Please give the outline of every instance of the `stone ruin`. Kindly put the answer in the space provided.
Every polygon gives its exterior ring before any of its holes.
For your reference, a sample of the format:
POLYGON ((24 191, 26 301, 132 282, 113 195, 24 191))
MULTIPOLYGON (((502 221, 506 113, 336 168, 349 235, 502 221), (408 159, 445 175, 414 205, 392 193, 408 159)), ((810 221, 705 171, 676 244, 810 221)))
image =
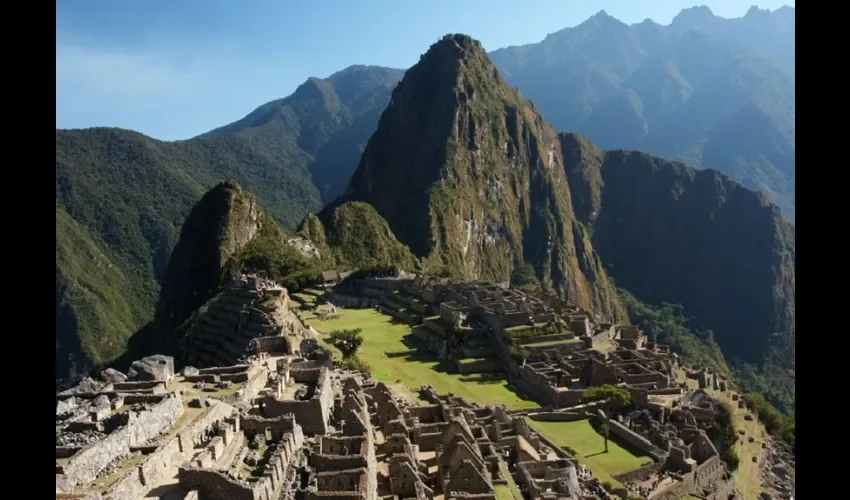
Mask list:
POLYGON ((196 367, 225 366, 241 363, 250 357, 272 352, 292 354, 303 339, 311 336, 292 310, 288 290, 259 275, 243 275, 236 278, 208 307, 193 323, 184 342, 185 361, 196 367))
MULTIPOLYGON (((612 434, 653 458, 645 466, 616 478, 627 484, 651 477, 665 478, 652 497, 667 500, 695 494, 718 500, 735 486, 702 426, 716 417, 716 402, 703 390, 688 391, 675 381, 676 358, 665 347, 651 344, 639 330, 595 323, 586 312, 490 284, 455 284, 448 280, 419 278, 415 280, 384 280, 373 289, 381 291, 382 310, 408 314, 434 348, 446 357, 485 371, 484 362, 468 362, 472 355, 495 361, 515 384, 523 386, 544 405, 536 410, 510 411, 501 406, 480 407, 453 395, 438 394, 427 386, 420 389, 421 404, 412 403, 364 375, 336 369, 331 355, 308 336, 282 350, 270 349, 237 363, 208 366, 216 357, 175 372, 174 361, 166 356, 151 356, 135 362, 127 375, 105 369, 100 380, 86 379, 57 395, 56 491, 83 496, 88 499, 142 499, 154 490, 175 499, 316 500, 329 497, 361 500, 459 498, 495 500, 510 495, 536 500, 611 498, 591 472, 570 453, 533 430, 525 419, 606 421, 612 434), (620 385, 630 392, 637 411, 625 413, 607 402, 581 404, 581 395, 590 387, 602 384, 620 385), (508 353, 518 344, 529 352, 526 358, 518 361, 508 353)), ((691 376, 721 390, 723 381, 715 375, 691 370, 691 376)))

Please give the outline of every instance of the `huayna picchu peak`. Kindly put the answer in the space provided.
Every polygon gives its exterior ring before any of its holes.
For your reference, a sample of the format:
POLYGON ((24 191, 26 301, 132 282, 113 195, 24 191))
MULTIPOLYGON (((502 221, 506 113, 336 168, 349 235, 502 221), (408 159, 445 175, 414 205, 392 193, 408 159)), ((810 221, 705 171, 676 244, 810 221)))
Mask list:
POLYGON ((527 262, 532 265, 539 280, 552 284, 558 293, 609 319, 622 316, 614 289, 592 247, 587 231, 574 219, 558 136, 520 92, 504 83, 479 42, 465 35, 448 35, 433 45, 406 74, 396 89, 365 149, 343 200, 368 202, 385 218, 396 237, 422 259, 425 267, 468 278, 508 282, 513 271, 527 262))

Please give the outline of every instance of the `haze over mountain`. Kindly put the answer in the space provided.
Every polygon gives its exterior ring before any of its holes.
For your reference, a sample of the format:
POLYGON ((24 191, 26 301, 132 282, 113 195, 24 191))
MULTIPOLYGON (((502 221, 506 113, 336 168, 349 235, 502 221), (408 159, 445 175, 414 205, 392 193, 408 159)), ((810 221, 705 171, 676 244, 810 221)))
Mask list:
MULTIPOLYGON (((172 307, 164 281, 173 250, 192 206, 223 179, 235 179, 286 232, 296 230, 325 249, 332 263, 351 267, 396 261, 435 272, 507 282, 525 264, 532 265, 536 279, 605 317, 619 319, 625 313, 611 277, 642 301, 682 303, 697 327, 711 329, 729 360, 777 363, 779 382, 768 382, 778 399, 793 400, 793 378, 784 371, 794 357, 794 231, 763 198, 713 171, 701 172, 642 153, 602 152, 580 136, 555 133, 585 128, 591 140, 606 148, 638 147, 667 157, 693 157, 747 183, 771 187, 775 199, 788 177, 793 195, 793 83, 765 48, 743 47, 745 28, 721 28, 727 20, 709 21, 699 9, 666 27, 645 23, 629 27, 604 15, 553 35, 539 45, 493 52, 493 62, 476 41, 460 35, 442 39, 409 71, 355 65, 326 79, 310 78, 289 97, 265 104, 238 121, 191 140, 166 143, 120 129, 57 130, 57 374, 80 372, 109 361, 126 351, 128 339, 153 320, 158 295, 163 312, 172 307), (675 33, 688 20, 706 33, 675 33), (528 78, 520 92, 507 86, 516 78, 528 78), (557 117, 576 126, 562 129, 557 117)), ((182 308, 181 318, 196 308, 195 302, 182 308)))
POLYGON ((602 11, 580 25, 552 33, 539 43, 496 50, 489 54, 509 84, 519 87, 557 130, 583 133, 602 147, 644 150, 664 157, 684 160, 694 166, 716 169, 749 187, 766 192, 789 220, 794 221, 795 165, 794 37, 795 9, 787 6, 771 12, 752 7, 744 18, 726 19, 714 16, 706 6, 683 10, 668 27, 647 20, 635 25, 626 25, 602 11))

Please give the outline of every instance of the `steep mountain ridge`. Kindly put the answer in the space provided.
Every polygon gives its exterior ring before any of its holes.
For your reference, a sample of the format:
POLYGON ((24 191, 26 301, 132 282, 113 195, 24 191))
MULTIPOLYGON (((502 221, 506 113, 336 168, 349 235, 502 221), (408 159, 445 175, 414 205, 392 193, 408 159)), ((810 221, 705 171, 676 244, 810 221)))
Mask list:
POLYGON ((234 181, 227 181, 218 184, 205 194, 193 208, 182 227, 179 240, 172 253, 157 304, 153 330, 159 339, 167 338, 195 311, 215 295, 222 283, 222 274, 229 259, 257 236, 262 229, 265 218, 253 195, 245 191, 234 181))
POLYGON ((728 360, 760 364, 771 357, 787 370, 794 365, 795 318, 795 229, 762 194, 752 191, 713 170, 700 170, 639 152, 619 150, 605 151, 593 145, 587 138, 574 134, 559 134, 576 214, 592 235, 593 244, 617 284, 645 302, 655 304, 667 302, 681 304, 699 329, 711 330, 728 360))
POLYGON ((448 35, 433 45, 407 73, 395 90, 376 131, 368 143, 346 194, 337 202, 362 201, 370 204, 385 218, 396 237, 424 261, 425 267, 470 278, 507 282, 513 270, 524 263, 532 263, 539 278, 553 285, 559 293, 607 318, 622 317, 622 309, 585 230, 574 218, 557 135, 527 100, 504 83, 479 43, 465 35, 448 35))

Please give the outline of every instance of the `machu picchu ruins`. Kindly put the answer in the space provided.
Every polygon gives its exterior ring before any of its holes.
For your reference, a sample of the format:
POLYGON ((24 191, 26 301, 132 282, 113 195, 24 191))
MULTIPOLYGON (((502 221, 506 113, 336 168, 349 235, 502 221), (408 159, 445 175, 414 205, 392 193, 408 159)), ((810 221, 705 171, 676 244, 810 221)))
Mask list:
MULTIPOLYGON (((409 326, 418 350, 454 367, 455 374, 501 377, 532 401, 525 409, 473 402, 424 384, 403 392, 394 380, 382 380, 344 367, 324 340, 327 333, 307 323, 304 294, 291 297, 287 290, 260 275, 239 275, 193 322, 178 359, 158 354, 135 361, 126 374, 112 368, 56 394, 56 499, 129 500, 148 498, 207 500, 376 500, 403 499, 528 500, 636 498, 729 500, 744 498, 718 444, 712 441, 711 425, 724 411, 749 411, 726 379, 708 370, 682 364, 667 346, 651 343, 638 328, 604 323, 590 313, 557 300, 539 298, 519 290, 485 282, 461 282, 426 276, 365 278, 323 272, 311 297, 324 312, 366 308, 409 326), (558 441, 569 442, 569 436, 552 436, 545 426, 579 422, 598 430, 597 447, 621 446, 644 458, 638 467, 612 475, 558 441), (611 398, 588 401, 585 394, 600 386, 620 390, 630 397, 626 407, 611 398), (741 404, 739 409, 719 400, 726 397, 741 404)), ((793 498, 793 464, 774 463, 782 453, 766 436, 746 436, 765 451, 752 459, 756 467, 784 468, 783 477, 759 498, 793 498)))

